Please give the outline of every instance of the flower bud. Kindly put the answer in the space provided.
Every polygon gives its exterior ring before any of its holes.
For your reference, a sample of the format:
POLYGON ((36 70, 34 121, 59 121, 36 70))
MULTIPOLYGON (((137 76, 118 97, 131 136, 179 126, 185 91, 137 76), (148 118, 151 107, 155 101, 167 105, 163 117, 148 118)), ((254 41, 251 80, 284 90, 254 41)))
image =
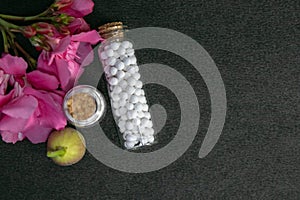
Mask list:
POLYGON ((36 35, 32 37, 31 36, 30 41, 35 48, 39 51, 43 49, 47 51, 50 51, 52 49, 50 44, 47 41, 46 37, 45 37, 41 35, 36 35))
POLYGON ((40 22, 36 23, 32 25, 35 29, 37 33, 42 34, 46 34, 53 33, 53 31, 55 28, 53 25, 45 22, 40 22))
POLYGON ((22 27, 21 30, 22 34, 26 37, 29 38, 34 36, 35 34, 36 36, 36 30, 31 26, 24 26, 26 27, 22 27))
POLYGON ((53 3, 51 7, 55 10, 60 10, 67 7, 71 6, 73 4, 73 0, 56 0, 54 4, 53 3))
POLYGON ((59 15, 55 17, 55 22, 65 25, 68 25, 75 20, 75 18, 66 14, 59 14, 59 15))
POLYGON ((67 26, 63 25, 61 25, 57 28, 59 28, 59 32, 63 35, 70 35, 70 31, 67 26))

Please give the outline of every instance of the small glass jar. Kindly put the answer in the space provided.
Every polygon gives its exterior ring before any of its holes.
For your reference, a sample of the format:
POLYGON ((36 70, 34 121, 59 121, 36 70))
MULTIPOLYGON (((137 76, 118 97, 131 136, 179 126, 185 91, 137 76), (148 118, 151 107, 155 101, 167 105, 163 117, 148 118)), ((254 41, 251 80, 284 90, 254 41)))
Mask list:
POLYGON ((64 98, 63 107, 64 112, 69 122, 74 125, 78 127, 89 127, 97 123, 99 120, 103 118, 106 108, 106 103, 104 98, 102 94, 95 88, 91 86, 87 85, 79 85, 74 87, 68 91, 64 98))

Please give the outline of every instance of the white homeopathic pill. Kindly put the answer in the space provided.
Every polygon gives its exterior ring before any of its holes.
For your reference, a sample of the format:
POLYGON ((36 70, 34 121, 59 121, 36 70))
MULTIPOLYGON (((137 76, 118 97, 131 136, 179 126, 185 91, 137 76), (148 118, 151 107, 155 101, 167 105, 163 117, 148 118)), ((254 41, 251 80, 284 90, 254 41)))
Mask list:
POLYGON ((145 104, 147 101, 145 97, 146 96, 139 96, 138 100, 139 98, 139 102, 142 102, 140 103, 145 104))
POLYGON ((105 52, 108 57, 112 57, 114 53, 115 52, 111 49, 109 47, 106 51, 105 49, 105 52))
POLYGON ((153 143, 154 141, 154 136, 148 136, 147 139, 149 143, 153 143))
POLYGON ((138 88, 136 89, 134 94, 137 94, 135 95, 140 96, 142 93, 142 89, 138 88))
POLYGON ((126 58, 128 57, 125 55, 121 55, 120 53, 120 58, 119 56, 120 60, 124 61, 125 57, 126 58))
POLYGON ((149 121, 150 120, 146 118, 142 118, 141 121, 141 126, 146 127, 147 127, 147 125, 149 121))
POLYGON ((112 90, 113 93, 119 94, 122 90, 122 88, 118 85, 116 85, 112 90))
POLYGON ((134 105, 131 103, 127 103, 126 106, 127 109, 130 110, 134 109, 134 105))
POLYGON ((132 130, 134 126, 133 126, 132 122, 128 121, 127 121, 125 126, 127 130, 132 130))
POLYGON ((135 88, 131 86, 128 85, 125 90, 129 95, 131 95, 135 92, 135 88))
POLYGON ((121 116, 119 110, 117 109, 115 110, 114 111, 115 115, 118 117, 120 117, 121 116))
POLYGON ((127 49, 126 50, 126 54, 129 56, 133 56, 135 52, 133 48, 129 48, 127 49))
POLYGON ((150 143, 148 138, 150 137, 143 136, 143 138, 142 136, 140 140, 143 145, 148 144, 150 143))
POLYGON ((137 103, 139 98, 137 97, 139 96, 133 95, 132 95, 130 99, 130 102, 134 104, 137 103))
POLYGON ((121 128, 119 127, 121 133, 125 132, 126 130, 126 128, 124 127, 121 128))
POLYGON ((148 112, 144 112, 144 117, 148 119, 150 119, 151 118, 151 114, 148 112))
POLYGON ((123 120, 128 120, 128 119, 127 115, 121 115, 120 119, 123 120))
POLYGON ((132 110, 130 111, 132 115, 132 119, 138 118, 137 117, 138 114, 136 110, 132 110))
POLYGON ((120 43, 118 42, 114 42, 110 44, 110 48, 114 50, 116 50, 120 47, 120 43))
POLYGON ((132 74, 133 78, 136 78, 134 79, 139 80, 141 76, 140 73, 136 73, 132 74))
POLYGON ((126 79, 130 77, 132 75, 130 73, 126 72, 125 71, 125 76, 122 78, 126 79))
POLYGON ((130 76, 135 73, 137 73, 135 71, 135 67, 130 65, 127 70, 127 71, 130 75, 130 76))
POLYGON ((119 80, 125 77, 125 72, 123 71, 118 71, 116 75, 119 80))
POLYGON ((127 113, 127 109, 124 107, 120 107, 122 108, 119 108, 120 115, 123 115, 127 113))
POLYGON ((147 125, 148 128, 152 128, 153 127, 153 123, 152 120, 149 120, 148 124, 147 125))
POLYGON ((136 126, 140 125, 141 121, 139 118, 134 118, 136 119, 132 119, 134 120, 132 121, 135 126, 136 124, 136 126))
POLYGON ((116 61, 116 58, 115 57, 111 57, 106 60, 107 65, 111 65, 111 66, 115 65, 116 61))
POLYGON ((138 139, 139 138, 135 135, 131 134, 127 134, 126 139, 126 141, 133 142, 133 141, 137 141, 138 139))
POLYGON ((120 106, 118 102, 114 102, 113 101, 112 106, 114 109, 118 109, 120 106))
POLYGON ((121 92, 119 95, 121 99, 126 99, 124 100, 128 99, 128 93, 124 92, 121 92))
POLYGON ((112 85, 117 85, 118 83, 118 79, 114 77, 113 77, 109 80, 109 84, 112 85))
POLYGON ((124 90, 125 89, 126 89, 128 84, 126 80, 121 80, 118 85, 124 90))
POLYGON ((121 99, 119 102, 120 108, 122 106, 126 106, 127 102, 125 99, 121 99))
POLYGON ((137 62, 137 60, 135 56, 131 56, 129 57, 130 61, 131 64, 136 64, 137 62))
POLYGON ((143 110, 144 105, 140 103, 138 103, 135 105, 135 109, 139 112, 143 110))
POLYGON ((138 112, 138 116, 139 118, 143 118, 145 116, 144 112, 138 112))
POLYGON ((138 141, 131 141, 133 142, 130 141, 126 141, 124 144, 124 146, 128 149, 130 149, 134 147, 137 142, 138 141))
POLYGON ((113 76, 117 74, 118 70, 117 68, 113 67, 111 67, 110 70, 110 74, 113 76))
POLYGON ((123 139, 126 140, 126 136, 128 135, 132 135, 134 133, 131 131, 125 130, 123 133, 123 139))
POLYGON ((125 57, 127 58, 124 58, 123 63, 124 61, 125 66, 129 66, 131 63, 131 59, 129 57, 125 57))
POLYGON ((121 100, 120 99, 119 95, 117 94, 113 94, 115 93, 111 94, 111 97, 114 102, 121 100))
POLYGON ((104 60, 108 58, 108 56, 107 56, 105 51, 104 51, 100 53, 100 58, 104 60))
POLYGON ((132 112, 131 111, 133 110, 129 110, 127 113, 127 117, 128 119, 132 119, 133 117, 132 116, 132 112))
POLYGON ((113 57, 118 58, 120 55, 119 56, 118 52, 114 51, 113 57))
POLYGON ((133 119, 137 117, 137 111, 133 110, 129 110, 127 113, 128 120, 129 119, 133 119))
POLYGON ((135 84, 136 88, 142 88, 143 84, 142 81, 138 80, 137 80, 135 84))
POLYGON ((149 107, 148 104, 143 104, 143 106, 142 110, 144 111, 148 111, 149 107))
POLYGON ((133 86, 135 85, 136 81, 137 80, 132 77, 130 77, 127 79, 128 85, 133 86))
POLYGON ((126 40, 122 42, 121 45, 123 47, 126 49, 130 47, 131 46, 129 41, 126 41, 126 40))
POLYGON ((122 129, 120 128, 124 129, 125 127, 126 121, 122 120, 121 119, 118 123, 119 128, 122 129))
POLYGON ((143 132, 143 135, 147 137, 148 136, 149 136, 153 135, 154 131, 153 132, 152 134, 152 128, 145 128, 143 132))
POLYGON ((117 51, 120 56, 123 55, 127 54, 126 53, 126 50, 122 47, 120 47, 117 51))
POLYGON ((118 60, 119 61, 116 61, 115 67, 119 70, 123 70, 125 66, 125 65, 122 61, 118 60))
POLYGON ((110 67, 109 66, 105 66, 104 69, 104 71, 107 76, 111 76, 110 73, 110 67))

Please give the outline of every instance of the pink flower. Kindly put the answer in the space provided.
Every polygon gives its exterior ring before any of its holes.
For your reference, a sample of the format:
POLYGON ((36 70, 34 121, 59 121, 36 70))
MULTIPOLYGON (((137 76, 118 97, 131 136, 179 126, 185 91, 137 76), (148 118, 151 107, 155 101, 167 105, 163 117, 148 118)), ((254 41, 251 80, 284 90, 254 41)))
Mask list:
POLYGON ((94 5, 93 1, 91 0, 56 0, 56 1, 53 5, 54 8, 58 10, 56 11, 59 13, 65 13, 72 16, 79 18, 83 17, 91 13, 93 9, 94 5))
POLYGON ((43 50, 38 59, 38 70, 55 76, 58 80, 62 89, 66 91, 70 89, 74 86, 76 79, 81 75, 83 71, 83 67, 90 63, 93 58, 91 53, 92 49, 91 44, 96 44, 102 39, 94 29, 93 31, 85 32, 75 35, 65 37, 61 39, 57 39, 57 45, 54 45, 53 51, 49 52, 43 50))
POLYGON ((27 63, 21 58, 12 56, 8 54, 5 54, 0 60, 0 110, 2 106, 6 104, 14 98, 15 98, 21 95, 22 90, 21 86, 24 86, 24 81, 23 79, 25 75, 27 67, 27 63), (9 91, 8 88, 13 88, 13 89, 9 91))
MULTIPOLYGON (((58 130, 64 128, 66 124, 66 120, 62 110, 63 92, 55 91, 46 91, 34 89, 24 81, 27 65, 25 61, 21 58, 12 56, 8 54, 0 58, 0 135, 2 136, 2 140, 9 143, 15 143, 24 139, 27 138, 33 143, 45 142, 50 132, 53 128, 58 130)), ((57 88, 58 82, 54 76, 41 73, 43 72, 34 71, 29 74, 29 81, 39 86, 38 81, 40 81, 40 89, 46 89, 51 90, 57 88), (48 84, 44 79, 50 81, 48 84)))
POLYGON ((63 97, 59 98, 56 94, 55 99, 50 93, 36 90, 30 87, 25 87, 23 91, 23 95, 15 99, 4 106, 1 111, 2 113, 0 123, 0 128, 2 139, 6 142, 10 142, 14 143, 23 139, 27 138, 33 143, 38 143, 45 142, 47 139, 49 134, 53 128, 57 130, 63 129, 66 125, 66 119, 63 113, 61 108, 63 97))

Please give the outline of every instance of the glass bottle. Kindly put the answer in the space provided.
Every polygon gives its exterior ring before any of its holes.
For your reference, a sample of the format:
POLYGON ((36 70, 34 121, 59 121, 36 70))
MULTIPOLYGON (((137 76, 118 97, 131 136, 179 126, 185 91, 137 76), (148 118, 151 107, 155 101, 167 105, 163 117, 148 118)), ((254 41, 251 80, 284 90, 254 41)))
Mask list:
POLYGON ((112 22, 99 27, 99 33, 104 40, 98 50, 99 57, 104 68, 105 76, 107 81, 109 94, 111 101, 112 112, 114 116, 115 121, 124 140, 124 144, 125 148, 130 149, 153 144, 155 139, 153 125, 147 102, 143 88, 143 84, 140 78, 139 67, 138 67, 132 42, 124 37, 124 27, 122 22, 112 22))

